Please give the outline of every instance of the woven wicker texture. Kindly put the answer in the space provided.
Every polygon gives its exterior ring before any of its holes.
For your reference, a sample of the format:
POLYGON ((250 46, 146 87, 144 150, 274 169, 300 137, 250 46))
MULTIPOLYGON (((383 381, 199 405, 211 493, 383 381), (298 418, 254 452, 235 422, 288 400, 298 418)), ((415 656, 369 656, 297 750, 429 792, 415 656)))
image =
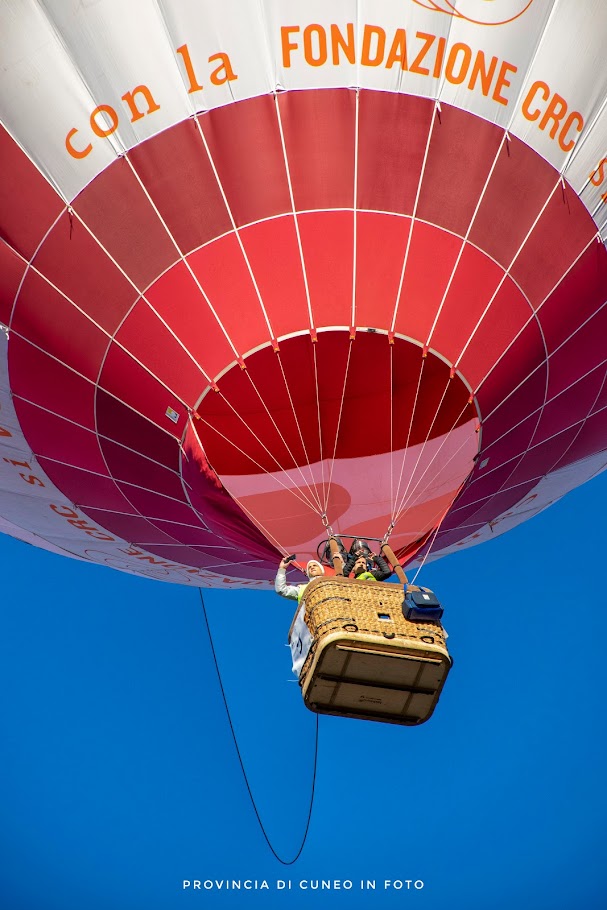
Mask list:
POLYGON ((326 636, 335 631, 358 632, 376 635, 400 645, 413 642, 419 645, 427 643, 447 655, 444 630, 439 622, 420 623, 407 621, 402 613, 403 588, 399 585, 367 581, 358 581, 337 577, 315 579, 306 588, 303 600, 306 609, 305 620, 313 638, 314 642, 300 676, 302 682, 316 650, 326 636))
POLYGON ((403 586, 366 581, 362 582, 337 577, 313 580, 306 589, 304 597, 305 617, 313 642, 299 678, 305 704, 314 711, 410 725, 422 723, 432 715, 451 663, 445 643, 445 634, 440 622, 409 622, 402 613, 403 586))

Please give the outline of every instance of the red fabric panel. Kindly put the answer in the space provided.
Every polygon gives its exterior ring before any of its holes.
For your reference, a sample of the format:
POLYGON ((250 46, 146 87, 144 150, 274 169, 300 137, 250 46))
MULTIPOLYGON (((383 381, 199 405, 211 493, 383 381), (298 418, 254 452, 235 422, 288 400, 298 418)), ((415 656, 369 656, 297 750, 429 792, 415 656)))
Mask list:
POLYGON ((483 528, 485 523, 481 522, 476 522, 468 526, 451 530, 451 525, 448 529, 446 526, 449 521, 449 516, 441 527, 441 529, 437 535, 433 547, 433 551, 437 552, 445 548, 455 545, 470 535, 473 536, 483 528))
POLYGON ((430 339, 430 346, 439 351, 452 363, 456 362, 472 334, 489 301, 496 289, 503 274, 502 270, 473 246, 466 244, 456 270, 435 328, 430 339))
MULTIPOLYGON (((598 396, 596 401, 592 408, 591 413, 593 414, 607 407, 607 377, 606 375, 605 383, 601 391, 598 396)), ((606 422, 606 430, 607 428, 607 420, 606 422)))
POLYGON ((177 250, 133 172, 127 160, 123 157, 113 163, 96 177, 73 202, 73 207, 91 230, 97 239, 126 273, 138 289, 142 291, 179 257, 177 250))
MULTIPOLYGON (((233 232, 204 247, 189 257, 189 263, 237 351, 242 355, 255 346, 269 340, 271 336, 246 261, 236 237, 233 232)), ((208 306, 199 293, 198 312, 208 312, 208 306)), ((223 367, 234 360, 233 354, 224 362, 223 367)), ((209 315, 208 321, 215 318, 209 315)))
POLYGON ((127 404, 161 428, 165 428, 177 437, 181 435, 187 416, 186 410, 173 393, 160 384, 149 372, 115 344, 112 344, 107 355, 99 381, 100 387, 127 404), (174 409, 179 415, 176 425, 166 414, 167 407, 174 409))
POLYGON ((511 137, 508 145, 503 146, 477 213, 470 235, 470 241, 480 247, 505 268, 509 267, 523 241, 550 194, 558 178, 557 172, 534 151, 515 137, 511 137))
POLYGON ((514 471, 509 481, 509 485, 512 486, 532 480, 534 485, 544 476, 552 472, 563 454, 574 440, 580 427, 572 427, 541 443, 535 440, 532 448, 530 448, 514 471))
POLYGON ((180 463, 180 454, 178 442, 167 427, 166 431, 135 412, 103 390, 98 388, 95 403, 95 411, 99 436, 113 440, 134 451, 144 454, 173 471, 179 471, 180 463))
POLYGON ((11 330, 37 345, 94 382, 97 378, 102 360, 109 343, 109 337, 98 328, 50 285, 30 269, 23 283, 13 315, 11 330))
POLYGON ((178 397, 193 406, 207 383, 202 372, 157 316, 144 301, 140 300, 131 312, 116 335, 116 340, 138 360, 146 365, 148 369, 170 388, 174 390, 178 397))
MULTIPOLYGON (((19 396, 28 399, 49 410, 56 412, 90 429, 94 429, 94 385, 16 335, 12 333, 9 348, 9 372, 15 407, 19 416, 19 396)), ((28 440, 34 448, 35 439, 28 440)))
POLYGON ((112 513, 92 508, 88 508, 85 513, 92 521, 129 543, 150 550, 150 545, 167 544, 175 543, 172 537, 166 534, 142 517, 112 513))
MULTIPOLYGON (((275 386, 281 396, 286 383, 295 409, 296 421, 290 405, 284 412, 286 425, 290 433, 289 440, 292 452, 296 453, 300 450, 295 437, 298 424, 305 443, 308 462, 313 463, 320 459, 317 397, 314 367, 314 350, 310 335, 305 334, 283 341, 279 357, 285 375, 275 386)), ((344 368, 343 354, 336 366, 330 390, 324 389, 325 394, 335 394, 339 383, 343 384, 344 368)), ((325 333, 320 333, 317 345, 321 343, 320 339, 325 333)), ((275 405, 273 400, 273 412, 275 405)))
POLYGON ((354 218, 352 212, 324 212, 299 215, 298 220, 300 231, 314 325, 333 325, 350 326, 352 313, 353 247, 354 218))
POLYGON ((418 218, 440 226, 462 236, 467 232, 484 185, 498 150, 503 132, 492 124, 465 111, 443 104, 440 122, 435 122, 421 185, 418 207, 416 214, 418 218))
POLYGON ((0 234, 4 240, 29 261, 42 239, 65 205, 59 196, 28 157, 0 124, 0 159, 3 173, 10 176, 0 182, 0 234))
MULTIPOLYGON (((498 291, 489 309, 476 330, 473 339, 458 363, 458 366, 474 390, 478 387, 509 347, 514 338, 520 333, 532 314, 529 304, 511 279, 507 278, 498 291)), ((518 369, 516 363, 524 357, 522 353, 527 345, 534 351, 544 351, 537 322, 533 320, 523 334, 520 349, 517 341, 505 357, 513 376, 518 369)))
POLYGON ((315 346, 306 335, 283 341, 281 356, 297 420, 296 424, 275 354, 269 348, 256 353, 247 362, 247 373, 232 369, 218 381, 222 395, 206 396, 199 411, 205 422, 197 428, 208 457, 220 477, 258 472, 251 459, 270 472, 293 469, 293 456, 299 466, 325 458, 365 457, 419 443, 449 432, 455 426, 474 418, 474 405, 467 405, 469 392, 459 381, 449 379, 449 367, 432 355, 422 362, 422 350, 397 339, 392 347, 386 335, 359 332, 352 343, 345 332, 319 333, 315 346), (319 445, 314 356, 319 388, 322 453, 319 445), (373 434, 360 433, 361 422, 372 416, 373 434), (265 411, 249 380, 253 382, 277 426, 265 411), (393 426, 390 421, 391 400, 394 408, 393 426), (416 392, 423 362, 422 382, 416 392), (300 441, 300 430, 305 443, 305 452, 300 441), (339 428, 337 449, 334 439, 339 428), (341 401, 345 382, 345 402, 341 401))
POLYGON ((322 441, 322 454, 325 459, 331 459, 335 450, 337 458, 372 455, 386 450, 386 442, 389 438, 389 417, 387 411, 390 376, 389 369, 389 344, 386 336, 360 333, 354 342, 350 342, 348 333, 344 331, 337 333, 321 333, 316 347, 322 441), (386 412, 384 421, 375 419, 383 399, 385 403, 386 412), (370 418, 372 423, 373 433, 362 433, 361 427, 370 418), (341 407, 345 380, 345 400, 341 407))
POLYGON ((246 415, 246 423, 242 422, 226 404, 220 414, 213 413, 212 421, 207 422, 206 417, 197 428, 202 443, 210 461, 221 477, 227 474, 253 474, 286 470, 293 467, 292 461, 286 454, 281 444, 278 454, 272 450, 272 444, 277 445, 278 435, 271 429, 269 420, 266 428, 258 426, 263 415, 246 415), (261 428, 262 436, 258 436, 261 428))
POLYGON ((360 212, 357 217, 356 284, 356 299, 355 324, 369 327, 390 328, 399 290, 399 286, 410 220, 389 215, 366 212, 360 212))
POLYGON ((34 260, 35 267, 51 281, 55 286, 109 333, 113 332, 137 297, 137 293, 127 280, 109 259, 104 251, 77 219, 70 220, 67 212, 52 230, 34 260))
POLYGON ((45 457, 81 467, 96 473, 107 474, 107 469, 101 454, 95 432, 84 428, 61 418, 25 401, 20 401, 18 414, 20 425, 36 456, 45 457))
MULTIPOLYGON (((184 458, 182 475, 190 491, 190 499, 194 507, 203 517, 209 528, 242 552, 242 558, 258 557, 275 566, 280 559, 280 554, 265 538, 253 523, 240 509, 223 487, 210 467, 201 447, 197 435, 189 425, 183 443, 187 458, 184 458)), ((241 577, 260 577, 248 576, 246 569, 241 577)), ((236 574, 233 568, 229 574, 236 574)))
POLYGON ((278 99, 296 211, 333 208, 352 208, 354 203, 355 113, 356 91, 345 89, 325 89, 318 91, 288 92, 279 94, 278 99))
MULTIPOLYGON (((212 428, 203 423, 197 429, 210 461, 220 476, 228 474, 258 473, 260 469, 251 462, 251 457, 267 471, 288 470, 294 468, 293 455, 299 465, 320 460, 317 398, 314 377, 314 351, 309 336, 299 336, 282 343, 281 357, 297 421, 280 370, 280 363, 271 349, 263 349, 247 361, 247 375, 238 370, 230 370, 219 382, 222 396, 206 396, 199 411, 212 428), (250 376, 286 441, 288 449, 281 440, 278 431, 267 414, 249 381, 250 376), (294 369, 308 380, 306 385, 291 378, 294 369), (236 445, 231 445, 214 433, 215 429, 236 445), (305 453, 300 437, 305 440, 305 453), (233 411, 226 402, 233 404, 233 411)), ((348 336, 345 332, 339 338, 321 332, 316 347, 319 386, 322 403, 322 426, 324 457, 331 457, 334 449, 335 430, 339 416, 349 343, 348 336)))
POLYGON ((247 101, 218 108, 203 114, 198 118, 208 144, 211 157, 217 170, 231 212, 237 226, 242 225, 291 210, 291 206, 280 135, 273 96, 264 95, 247 101))
MULTIPOLYGON (((148 490, 143 490, 136 487, 119 484, 124 493, 139 512, 154 523, 157 518, 164 519, 166 523, 170 523, 170 527, 165 526, 164 530, 171 536, 176 536, 173 532, 180 524, 197 522, 197 517, 189 504, 157 494, 148 490)), ((183 491, 181 499, 185 498, 183 491)))
MULTIPOLYGON (((183 489, 179 475, 159 465, 154 462, 116 444, 104 439, 99 442, 109 470, 116 481, 121 481, 171 497, 178 500, 183 498, 183 489)), ((122 492, 130 499, 129 490, 125 487, 122 492)))
MULTIPOLYGON (((178 544, 153 544, 146 548, 152 556, 141 561, 150 566, 165 566, 169 569, 173 563, 181 564, 202 569, 211 567, 216 561, 211 557, 206 554, 189 547, 178 544)), ((231 569, 231 564, 228 563, 225 567, 231 569)))
MULTIPOLYGON (((395 327, 396 331, 425 343, 444 293, 461 245, 461 240, 446 232, 416 221, 413 229, 395 327)), ((407 237, 408 224, 404 229, 407 237)))
MULTIPOLYGON (((600 365, 599 374, 604 375, 607 355, 607 305, 596 314, 550 357, 548 398, 552 398, 575 383, 577 379, 600 365)), ((574 396, 582 395, 579 381, 574 387, 574 396)), ((578 413, 583 413, 586 405, 580 400, 577 409, 578 413)))
POLYGON ((588 211, 569 187, 563 196, 560 186, 554 194, 511 269, 512 276, 521 286, 535 308, 550 294, 583 249, 596 235, 597 229, 588 211))
MULTIPOLYGON (((477 478, 468 484, 463 495, 457 502, 455 508, 451 509, 449 517, 451 521, 450 527, 467 523, 469 518, 474 515, 479 507, 486 504, 492 498, 505 486, 509 486, 509 479, 516 467, 521 455, 517 454, 516 458, 500 466, 495 457, 491 456, 489 463, 484 470, 481 470, 477 478)), ((483 461, 482 454, 479 458, 479 463, 483 461)))
MULTIPOLYGON (((210 394, 203 401, 199 413, 229 439, 272 472, 281 466, 288 469, 294 466, 293 457, 299 465, 306 460, 286 386, 280 368, 280 360, 271 348, 264 348, 247 361, 247 370, 233 369, 218 381, 221 395, 210 394), (268 451, 250 436, 252 432, 264 444, 268 451)), ((221 473, 235 474, 259 471, 244 454, 238 452, 235 447, 211 434, 211 449, 207 450, 210 459, 217 469, 216 457, 210 454, 218 445, 223 452, 221 473), (224 459, 231 465, 229 470, 224 459)), ((207 425, 201 423, 197 428, 200 437, 206 445, 210 435, 207 425)), ((310 425, 306 422, 304 432, 309 431, 310 425)), ((310 403, 316 413, 315 401, 310 403)))
POLYGON ((515 407, 509 411, 509 419, 515 422, 541 405, 545 397, 546 377, 547 370, 546 365, 540 365, 545 359, 545 351, 542 338, 535 323, 531 322, 527 325, 502 357, 496 361, 493 369, 477 390, 477 397, 484 420, 513 390, 520 382, 532 373, 536 376, 541 375, 542 379, 531 398, 518 399, 515 407))
POLYGON ((9 246, 0 240, 0 319, 5 325, 9 325, 16 293, 27 265, 9 246))
POLYGON ((362 209, 411 214, 413 210, 429 131, 434 110, 433 100, 398 93, 361 90, 359 94, 358 183, 357 205, 362 209))
POLYGON ((174 537, 182 544, 189 546, 198 546, 211 557, 216 553, 218 559, 229 561, 234 558, 240 558, 241 554, 226 545, 220 537, 202 526, 194 526, 193 523, 199 521, 198 517, 192 509, 190 524, 174 524, 168 521, 157 519, 154 522, 157 527, 174 537))
POLYGON ((606 431, 607 421, 607 413, 604 409, 585 420, 579 431, 573 443, 555 466, 555 470, 566 466, 607 448, 607 435, 606 431))
POLYGON ((172 330, 183 341, 206 374, 211 378, 235 360, 235 355, 216 319, 212 314, 196 283, 184 264, 180 262, 160 278, 146 293, 146 298, 172 330))
POLYGON ((309 325, 308 307, 301 258, 293 216, 284 216, 257 223, 241 230, 240 235, 264 304, 270 320, 275 337, 299 330, 309 325))
MULTIPOLYGON (((87 508, 96 508, 110 512, 118 512, 135 513, 135 509, 121 493, 112 479, 70 466, 49 461, 41 456, 40 463, 52 481, 65 496, 87 514, 87 508)), ((102 527, 106 526, 107 520, 101 522, 102 527)))
MULTIPOLYGON (((543 410, 539 427, 534 442, 540 442, 562 431, 572 425, 576 425, 580 429, 580 423, 592 410, 605 382, 605 364, 592 372, 583 379, 578 381, 546 404, 543 410)), ((607 443, 607 419, 606 421, 605 439, 607 443)))
MULTIPOLYGON (((238 561, 242 554, 235 552, 234 561, 220 559, 191 547, 163 545, 154 545, 147 548, 149 552, 155 554, 154 562, 149 561, 151 565, 171 564, 177 562, 216 572, 228 572, 231 577, 240 578, 268 580, 269 575, 274 572, 276 561, 259 565, 252 566, 248 564, 239 565, 238 561)), ((280 560, 280 554, 277 554, 276 560, 280 560)))
POLYGON ((538 316, 546 342, 547 350, 551 352, 570 336, 576 325, 580 325, 602 307, 607 298, 607 251, 603 243, 597 241, 590 246, 539 310, 538 316))
POLYGON ((130 159, 182 253, 187 253, 218 236, 233 229, 228 212, 196 123, 188 119, 142 143, 129 152, 130 159))
POLYGON ((539 409, 544 402, 546 385, 546 366, 544 365, 531 376, 496 409, 482 424, 482 442, 481 459, 490 454, 492 458, 498 455, 491 447, 495 445, 500 453, 500 461, 514 454, 525 450, 534 431, 534 427, 539 421, 539 409), (528 414, 531 420, 532 428, 526 420, 528 414))
MULTIPOLYGON (((477 510, 466 522, 471 525, 485 524, 514 506, 536 485, 536 481, 532 480, 526 484, 520 485, 515 488, 506 490, 497 494, 477 510)), ((471 528, 466 529, 466 535, 470 533, 471 528)))

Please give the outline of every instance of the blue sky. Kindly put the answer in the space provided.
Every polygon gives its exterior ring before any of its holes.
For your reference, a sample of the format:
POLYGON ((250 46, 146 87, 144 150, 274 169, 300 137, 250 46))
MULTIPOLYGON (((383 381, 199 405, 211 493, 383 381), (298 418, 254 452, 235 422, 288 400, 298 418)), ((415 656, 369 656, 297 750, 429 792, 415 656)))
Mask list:
MULTIPOLYGON (((290 867, 279 864, 267 848, 248 799, 224 711, 197 590, 168 585, 57 557, 3 537, 0 544, 4 567, 0 638, 0 754, 1 822, 0 905, 10 910, 180 910, 184 908, 414 907, 418 910, 499 910, 517 904, 523 910, 600 910, 604 907, 607 798, 605 775, 606 718, 603 640, 605 597, 604 515, 607 510, 607 475, 602 475, 523 526, 487 544, 425 566, 418 580, 436 591, 443 602, 454 666, 433 719, 416 729, 321 716, 315 802, 308 839, 299 861, 290 867), (267 880, 268 890, 183 890, 182 881, 267 880), (423 881, 421 890, 384 888, 384 881, 423 881), (311 883, 321 879, 342 882, 341 889, 311 890, 311 883), (361 879, 376 881, 375 891, 359 888, 361 879), (278 879, 292 884, 278 891, 278 879)), ((207 591, 204 596, 234 723, 258 808, 276 851, 288 860, 297 852, 307 816, 314 751, 315 716, 304 708, 285 645, 293 605, 270 594, 207 591)))

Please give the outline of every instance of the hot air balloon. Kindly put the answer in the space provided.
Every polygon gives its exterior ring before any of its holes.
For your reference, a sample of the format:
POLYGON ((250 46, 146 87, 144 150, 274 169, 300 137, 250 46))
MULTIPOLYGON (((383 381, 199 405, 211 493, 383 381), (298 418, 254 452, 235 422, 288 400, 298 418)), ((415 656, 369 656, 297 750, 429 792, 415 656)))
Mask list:
POLYGON ((388 540, 403 565, 467 547, 516 526, 607 466, 605 341, 607 330, 607 116, 604 53, 607 7, 570 0, 374 0, 253 0, 71 3, 63 0, 0 2, 1 93, 0 172, 0 530, 40 547, 174 583, 267 588, 281 553, 313 556, 330 533, 388 540))

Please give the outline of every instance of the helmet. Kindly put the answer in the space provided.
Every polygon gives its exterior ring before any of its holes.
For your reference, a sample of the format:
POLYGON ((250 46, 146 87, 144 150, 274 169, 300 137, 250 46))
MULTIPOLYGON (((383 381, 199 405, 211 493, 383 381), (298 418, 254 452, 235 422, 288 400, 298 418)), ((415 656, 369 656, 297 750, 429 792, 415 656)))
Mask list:
POLYGON ((357 556, 364 555, 365 557, 369 557, 371 553, 370 548, 366 540, 361 539, 355 539, 352 543, 350 550, 350 556, 357 556))

